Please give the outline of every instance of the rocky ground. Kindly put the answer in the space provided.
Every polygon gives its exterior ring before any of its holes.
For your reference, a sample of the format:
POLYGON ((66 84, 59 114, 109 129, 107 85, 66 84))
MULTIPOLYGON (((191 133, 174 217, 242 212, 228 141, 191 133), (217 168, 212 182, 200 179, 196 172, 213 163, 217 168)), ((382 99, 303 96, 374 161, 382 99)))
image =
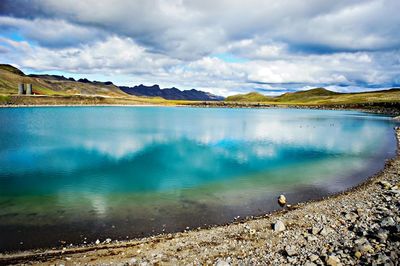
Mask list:
MULTIPOLYGON (((27 252, 0 256, 0 264, 17 264, 26 263, 30 264, 61 265, 87 264, 94 265, 102 264, 129 265, 152 265, 156 264, 169 265, 183 264, 232 265, 266 264, 325 265, 357 265, 361 264, 378 265, 398 265, 400 260, 400 154, 392 160, 388 160, 384 169, 363 184, 344 193, 318 201, 300 204, 274 214, 209 229, 203 229, 124 242, 119 242, 108 239, 102 243, 84 247, 72 247, 42 252, 27 252)), ((400 142, 400 128, 396 128, 397 138, 400 142)))

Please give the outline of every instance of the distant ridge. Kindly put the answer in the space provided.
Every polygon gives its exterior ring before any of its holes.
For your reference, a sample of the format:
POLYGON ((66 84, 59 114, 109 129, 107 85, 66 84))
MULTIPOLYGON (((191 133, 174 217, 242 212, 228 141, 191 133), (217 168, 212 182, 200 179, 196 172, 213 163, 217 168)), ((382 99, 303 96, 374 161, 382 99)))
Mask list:
POLYGON ((194 89, 182 91, 174 87, 170 88, 160 89, 159 85, 156 84, 152 86, 146 86, 142 84, 141 85, 132 87, 121 86, 120 89, 126 93, 133 95, 139 96, 156 97, 161 97, 168 100, 182 100, 205 101, 219 101, 224 99, 224 97, 218 96, 210 93, 197 90, 194 89))
POLYGON ((30 74, 27 76, 35 78, 39 78, 49 80, 56 80, 75 81, 75 79, 71 77, 72 78, 67 78, 63 76, 59 75, 40 74, 30 74))

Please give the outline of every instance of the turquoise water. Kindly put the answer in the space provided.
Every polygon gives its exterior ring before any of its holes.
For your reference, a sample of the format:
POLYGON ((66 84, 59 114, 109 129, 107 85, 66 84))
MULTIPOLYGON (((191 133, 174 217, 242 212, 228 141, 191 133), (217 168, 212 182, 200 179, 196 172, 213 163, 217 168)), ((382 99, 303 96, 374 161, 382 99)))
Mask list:
POLYGON ((384 166, 384 159, 394 155, 395 143, 393 130, 394 122, 388 117, 358 112, 274 109, 218 109, 151 107, 48 107, 36 108, 0 109, 0 236, 0 249, 9 250, 60 245, 60 240, 77 244, 110 237, 116 239, 135 237, 168 231, 183 230, 186 226, 195 227, 232 221, 235 216, 259 215, 278 208, 275 197, 284 192, 291 203, 316 198, 346 189, 360 182, 384 166))

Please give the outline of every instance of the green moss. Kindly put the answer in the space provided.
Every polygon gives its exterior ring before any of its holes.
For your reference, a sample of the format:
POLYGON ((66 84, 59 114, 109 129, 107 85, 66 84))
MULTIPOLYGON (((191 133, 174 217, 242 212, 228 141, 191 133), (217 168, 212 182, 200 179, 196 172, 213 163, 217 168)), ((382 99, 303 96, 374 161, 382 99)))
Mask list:
POLYGON ((11 101, 11 98, 7 96, 1 96, 0 94, 0 103, 7 103, 11 101))

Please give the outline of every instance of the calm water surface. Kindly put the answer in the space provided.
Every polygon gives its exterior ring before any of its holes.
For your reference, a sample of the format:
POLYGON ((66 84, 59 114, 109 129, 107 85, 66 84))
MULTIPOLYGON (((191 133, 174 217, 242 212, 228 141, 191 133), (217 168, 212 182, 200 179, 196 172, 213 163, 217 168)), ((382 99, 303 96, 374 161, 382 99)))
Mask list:
POLYGON ((118 239, 137 237, 158 233, 184 230, 187 226, 194 227, 230 222, 237 216, 259 215, 279 208, 275 198, 282 193, 286 194, 290 203, 322 197, 356 185, 383 167, 385 159, 395 155, 394 121, 388 117, 358 112, 272 109, 212 109, 148 107, 50 107, 36 108, 0 109, 0 251, 58 246, 64 241, 76 244, 109 238, 118 239))

